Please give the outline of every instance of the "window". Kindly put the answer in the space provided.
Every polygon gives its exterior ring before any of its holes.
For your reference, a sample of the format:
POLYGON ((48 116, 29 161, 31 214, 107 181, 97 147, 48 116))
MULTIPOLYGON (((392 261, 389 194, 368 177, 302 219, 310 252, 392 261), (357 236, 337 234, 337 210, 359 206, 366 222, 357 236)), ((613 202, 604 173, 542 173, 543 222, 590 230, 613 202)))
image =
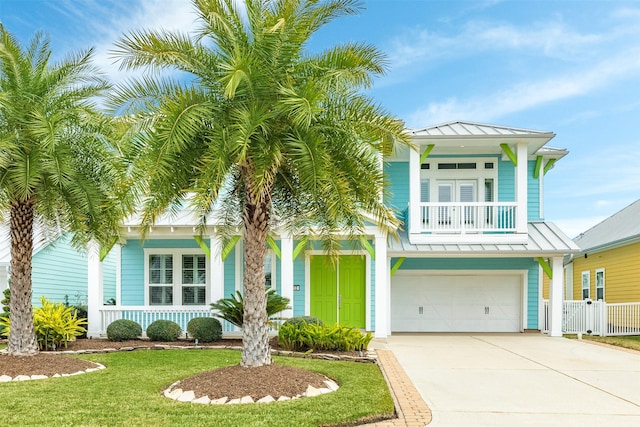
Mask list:
POLYGON ((166 254, 154 254, 149 256, 149 303, 152 305, 171 305, 173 302, 173 294, 172 290, 173 282, 173 256, 166 254))
POLYGON ((204 305, 206 302, 206 259, 205 255, 182 255, 182 305, 204 305), (186 285, 201 285, 199 286, 184 286, 186 285))
POLYGON ((273 273, 273 263, 272 258, 271 251, 268 251, 265 257, 264 264, 265 284, 265 288, 268 289, 275 285, 274 277, 272 273, 273 273))
POLYGON ((157 249, 144 249, 145 255, 145 284, 146 288, 145 299, 145 304, 152 305, 205 305, 207 301, 208 274, 209 262, 207 258, 200 249, 157 249))
POLYGON ((583 271, 582 274, 582 296, 583 300, 585 299, 589 299, 590 297, 590 272, 588 271, 583 271))
POLYGON ((599 300, 604 300, 605 277, 605 270, 602 268, 598 269, 597 268, 595 273, 596 275, 595 279, 596 283, 596 299, 599 300))

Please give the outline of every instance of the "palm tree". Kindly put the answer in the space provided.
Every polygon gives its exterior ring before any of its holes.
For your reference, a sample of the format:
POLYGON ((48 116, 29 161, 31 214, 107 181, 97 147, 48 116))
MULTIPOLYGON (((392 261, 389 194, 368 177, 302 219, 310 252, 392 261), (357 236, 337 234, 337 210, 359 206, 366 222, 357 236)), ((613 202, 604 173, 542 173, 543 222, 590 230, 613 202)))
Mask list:
POLYGON ((148 230, 157 216, 187 200, 199 215, 201 232, 205 230, 207 216, 215 209, 230 227, 241 223, 244 240, 244 305, 242 366, 254 367, 270 364, 263 268, 268 234, 274 225, 292 227, 313 226, 329 249, 337 247, 337 230, 358 234, 363 230, 366 212, 384 227, 395 223, 394 214, 381 203, 385 188, 380 156, 391 151, 396 140, 406 142, 402 124, 361 92, 385 71, 385 57, 371 45, 351 43, 318 53, 307 52, 306 46, 314 33, 337 17, 358 13, 361 3, 353 0, 194 0, 199 27, 193 34, 138 30, 120 38, 114 51, 123 69, 145 69, 152 72, 117 89, 112 103, 123 114, 140 120, 137 146, 140 170, 144 170, 149 197, 143 205, 142 223, 148 230), (163 70, 179 70, 179 77, 160 76, 163 70))
POLYGON ((91 50, 72 55, 55 64, 49 63, 52 53, 47 35, 37 33, 24 49, 16 38, 0 24, 0 218, 9 220, 11 252, 11 290, 10 299, 11 327, 7 351, 13 355, 31 355, 38 351, 33 327, 31 270, 34 223, 44 230, 66 230, 75 232, 72 241, 79 246, 93 237, 100 242, 115 242, 120 215, 127 203, 119 204, 116 166, 114 152, 108 143, 112 130, 112 124, 98 113, 92 99, 109 87, 90 62, 91 50))

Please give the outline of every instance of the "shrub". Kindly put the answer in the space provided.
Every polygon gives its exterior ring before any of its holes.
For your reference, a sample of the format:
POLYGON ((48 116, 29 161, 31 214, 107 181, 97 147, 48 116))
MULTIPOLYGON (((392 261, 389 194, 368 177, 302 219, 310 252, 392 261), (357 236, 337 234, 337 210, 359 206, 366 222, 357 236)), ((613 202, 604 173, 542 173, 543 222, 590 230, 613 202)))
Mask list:
POLYGON ((222 338, 222 327, 220 322, 218 319, 211 317, 197 317, 190 320, 187 326, 187 332, 194 338, 203 343, 209 342, 218 341, 222 338))
POLYGON ((113 341, 123 341, 136 339, 142 335, 142 330, 141 326, 137 323, 131 320, 123 319, 119 319, 111 323, 107 328, 107 336, 108 340, 113 341))
POLYGON ((322 320, 319 319, 315 317, 309 316, 297 316, 286 320, 283 324, 284 325, 288 325, 293 324, 299 326, 299 327, 303 325, 310 324, 316 324, 321 325, 323 324, 322 320))
MULTIPOLYGON (((211 304, 212 309, 217 310, 214 316, 227 321, 238 327, 242 328, 243 322, 243 297, 240 292, 236 292, 236 296, 231 295, 230 298, 221 299, 216 302, 211 304)), ((290 308, 289 304, 290 300, 277 294, 273 289, 266 290, 267 304, 266 310, 268 319, 277 313, 290 308)))
POLYGON ((176 341, 180 335, 182 331, 181 327, 176 323, 172 321, 160 319, 153 322, 147 327, 146 333, 148 338, 152 341, 176 341))
MULTIPOLYGON (((34 307, 33 311, 34 321, 34 330, 40 350, 50 350, 60 348, 63 344, 66 348, 68 342, 73 340, 87 330, 82 326, 87 324, 86 319, 82 318, 78 318, 74 309, 62 303, 52 303, 43 296, 41 299, 41 307, 34 307)), ((0 321, 4 328, 1 335, 8 336, 10 332, 10 318, 3 318, 0 321)))
POLYGON ((284 324, 280 327, 278 335, 278 342, 280 346, 288 350, 299 351, 352 351, 365 350, 373 337, 370 333, 362 333, 359 329, 351 328, 337 324, 330 326, 318 324, 302 322, 300 323, 294 323, 284 324))

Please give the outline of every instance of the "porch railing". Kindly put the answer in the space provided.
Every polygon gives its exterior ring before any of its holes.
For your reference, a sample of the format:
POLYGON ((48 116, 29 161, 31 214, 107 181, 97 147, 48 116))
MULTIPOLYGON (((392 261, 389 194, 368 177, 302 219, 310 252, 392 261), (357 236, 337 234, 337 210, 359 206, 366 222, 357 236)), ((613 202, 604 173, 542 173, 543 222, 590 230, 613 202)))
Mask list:
MULTIPOLYGON (((607 303, 602 301, 580 300, 576 301, 566 300, 563 304, 563 310, 562 333, 589 334, 607 336, 640 335, 640 302, 620 303, 607 303)), ((549 300, 543 300, 543 332, 549 332, 549 300)))
MULTIPOLYGON (((105 306, 100 309, 101 321, 100 334, 105 336, 107 327, 114 321, 120 319, 125 319, 134 321, 140 325, 144 331, 153 321, 162 319, 173 321, 180 325, 183 331, 186 331, 188 322, 195 317, 211 317, 211 309, 208 307, 191 307, 185 306, 159 307, 137 306, 105 306)), ((222 321, 223 332, 227 333, 240 331, 235 326, 226 321, 222 321)))
POLYGON ((468 233, 477 232, 516 232, 517 202, 483 202, 461 203, 456 202, 444 203, 437 203, 429 202, 419 204, 420 214, 420 231, 425 232, 468 233))

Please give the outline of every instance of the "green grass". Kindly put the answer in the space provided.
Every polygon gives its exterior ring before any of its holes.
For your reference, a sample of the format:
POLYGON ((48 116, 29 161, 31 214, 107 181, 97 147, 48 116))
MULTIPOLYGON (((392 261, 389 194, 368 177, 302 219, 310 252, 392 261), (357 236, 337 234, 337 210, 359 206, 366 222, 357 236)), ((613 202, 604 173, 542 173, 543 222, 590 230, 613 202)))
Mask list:
POLYGON ((152 350, 89 355, 81 358, 104 364, 108 369, 83 375, 35 381, 6 383, 0 384, 0 400, 3 404, 2 418, 5 425, 94 426, 256 426, 312 426, 351 423, 362 418, 393 413, 393 402, 383 377, 377 365, 372 364, 275 357, 276 363, 298 367, 321 373, 337 381, 341 386, 338 391, 317 397, 267 404, 231 405, 198 405, 173 401, 162 396, 161 391, 173 382, 200 372, 239 363, 241 353, 230 350, 182 350, 160 351, 152 350))
MULTIPOLYGON (((622 347, 634 350, 640 351, 640 336, 619 336, 605 337, 599 336, 583 335, 581 339, 604 343, 611 345, 622 347)), ((577 335, 571 335, 570 338, 577 338, 577 335)))

